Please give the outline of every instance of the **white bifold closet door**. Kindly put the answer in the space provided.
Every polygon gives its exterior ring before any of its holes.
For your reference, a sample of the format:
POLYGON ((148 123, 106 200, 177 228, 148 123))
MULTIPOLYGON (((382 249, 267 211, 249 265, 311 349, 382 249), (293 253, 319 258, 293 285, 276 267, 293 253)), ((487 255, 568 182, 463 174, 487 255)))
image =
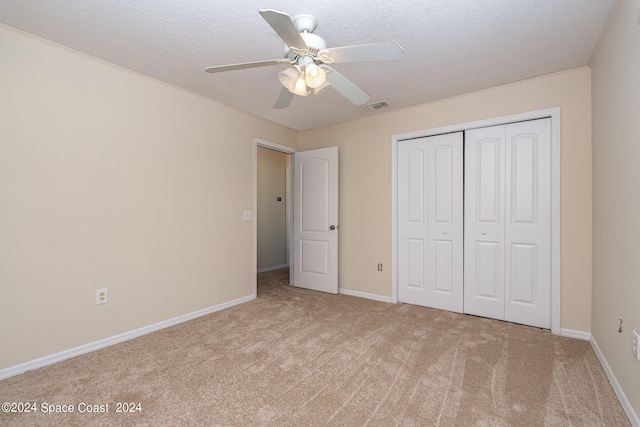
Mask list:
POLYGON ((463 310, 463 132, 453 133, 398 142, 398 301, 459 312, 463 310))
POLYGON ((550 143, 551 137, 550 118, 465 131, 465 139, 464 302, 464 312, 544 328, 550 328, 551 249, 550 244, 551 227, 550 218, 550 143))

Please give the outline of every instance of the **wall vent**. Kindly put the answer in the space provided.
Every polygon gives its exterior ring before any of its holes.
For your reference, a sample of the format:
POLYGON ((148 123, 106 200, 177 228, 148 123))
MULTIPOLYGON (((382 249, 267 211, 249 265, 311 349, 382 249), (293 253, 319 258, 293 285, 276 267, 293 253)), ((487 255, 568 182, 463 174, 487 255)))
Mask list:
POLYGON ((371 103, 364 105, 364 108, 371 111, 376 111, 385 108, 389 107, 390 105, 388 102, 383 100, 384 101, 379 101, 371 103))

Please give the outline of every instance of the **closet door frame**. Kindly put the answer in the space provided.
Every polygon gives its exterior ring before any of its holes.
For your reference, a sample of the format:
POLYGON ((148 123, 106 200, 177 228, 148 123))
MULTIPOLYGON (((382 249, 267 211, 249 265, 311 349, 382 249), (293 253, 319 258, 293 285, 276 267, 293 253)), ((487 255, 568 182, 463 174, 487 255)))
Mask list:
POLYGON ((391 302, 398 303, 398 222, 397 218, 398 202, 397 185, 398 181, 397 158, 397 150, 399 141, 467 130, 545 118, 551 118, 551 333, 561 335, 561 327, 560 320, 561 310, 560 297, 561 293, 560 260, 560 146, 560 108, 556 107, 551 109, 539 110, 521 114, 505 116, 442 127, 395 135, 392 136, 391 150, 392 168, 392 261, 391 269, 392 279, 392 291, 391 302))

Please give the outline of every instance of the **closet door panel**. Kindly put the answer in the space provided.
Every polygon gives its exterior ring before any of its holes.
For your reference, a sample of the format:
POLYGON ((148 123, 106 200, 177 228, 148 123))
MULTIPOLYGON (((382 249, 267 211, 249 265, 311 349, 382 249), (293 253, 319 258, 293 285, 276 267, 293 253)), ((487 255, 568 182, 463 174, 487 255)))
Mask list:
POLYGON ((504 232, 505 188, 504 178, 505 172, 505 126, 486 127, 465 132, 465 182, 464 291, 464 309, 466 313, 495 318, 504 318, 504 232))
POLYGON ((463 311, 463 223, 462 132, 398 142, 398 301, 459 312, 463 311))
POLYGON ((425 257, 425 243, 424 239, 416 238, 408 238, 406 241, 406 252, 408 260, 407 283, 408 290, 414 290, 420 292, 426 289, 425 282, 425 267, 424 263, 425 257))
POLYGON ((475 247, 475 262, 474 271, 475 275, 471 278, 476 284, 474 295, 475 298, 489 300, 498 303, 502 301, 501 288, 498 286, 501 282, 501 268, 500 255, 502 251, 499 242, 495 242, 477 241, 475 247))
POLYGON ((427 305, 428 300, 426 263, 427 257, 428 222, 426 205, 427 189, 427 177, 426 173, 427 159, 427 149, 425 145, 415 140, 399 141, 398 148, 398 296, 400 302, 406 302, 421 305, 427 305))
POLYGON ((430 255, 427 266, 429 273, 429 306, 459 312, 463 312, 463 171, 463 133, 455 133, 429 138, 429 183, 431 196, 428 203, 429 221, 429 251, 430 255))
POLYGON ((550 177, 551 133, 550 118, 506 125, 506 154, 507 158, 506 171, 506 188, 508 203, 506 214, 505 241, 505 275, 507 283, 505 290, 505 320, 545 328, 550 328, 550 312, 551 266, 550 241, 551 232, 550 213, 550 177))
POLYGON ((515 243, 511 245, 509 269, 511 274, 508 280, 509 285, 508 290, 510 295, 508 301, 511 303, 527 305, 535 304, 537 273, 536 269, 537 249, 536 245, 515 243))

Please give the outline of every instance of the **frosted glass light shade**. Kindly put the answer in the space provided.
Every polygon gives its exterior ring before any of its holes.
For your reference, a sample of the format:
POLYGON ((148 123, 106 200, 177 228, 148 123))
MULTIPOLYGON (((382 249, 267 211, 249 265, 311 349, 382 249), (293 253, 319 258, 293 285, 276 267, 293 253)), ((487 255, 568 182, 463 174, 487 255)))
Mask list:
POLYGON ((298 78, 295 84, 293 89, 290 89, 291 92, 297 95, 303 96, 307 96, 308 90, 306 83, 304 78, 298 78))
POLYGON ((306 78, 305 79, 307 86, 312 88, 316 88, 320 86, 325 82, 326 78, 326 74, 324 70, 316 65, 312 63, 313 64, 308 64, 305 68, 305 74, 306 78))
POLYGON ((300 70, 294 67, 290 67, 278 73, 279 80, 284 87, 291 91, 295 88, 296 83, 299 78, 300 74, 300 70))

